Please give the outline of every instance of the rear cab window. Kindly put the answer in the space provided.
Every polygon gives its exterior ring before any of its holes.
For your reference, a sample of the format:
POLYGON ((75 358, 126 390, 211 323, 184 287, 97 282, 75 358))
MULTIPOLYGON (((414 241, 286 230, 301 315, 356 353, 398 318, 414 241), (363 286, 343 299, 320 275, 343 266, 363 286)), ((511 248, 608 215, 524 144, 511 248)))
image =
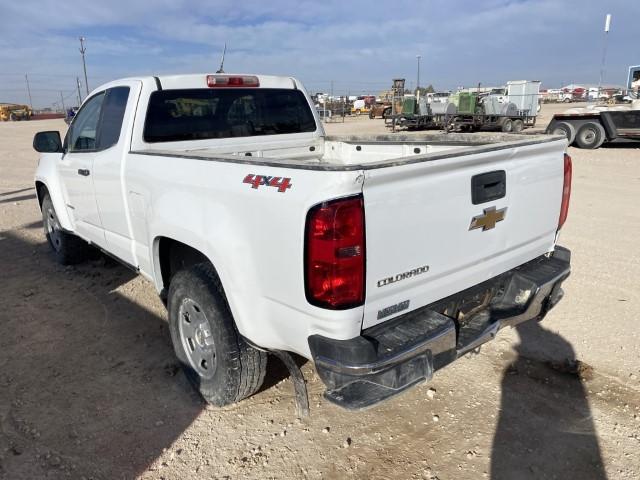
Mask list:
POLYGON ((302 91, 290 89, 250 88, 232 88, 228 89, 188 89, 155 91, 151 94, 145 120, 143 137, 145 142, 151 143, 223 138, 243 137, 314 132, 317 127, 307 99, 302 91))

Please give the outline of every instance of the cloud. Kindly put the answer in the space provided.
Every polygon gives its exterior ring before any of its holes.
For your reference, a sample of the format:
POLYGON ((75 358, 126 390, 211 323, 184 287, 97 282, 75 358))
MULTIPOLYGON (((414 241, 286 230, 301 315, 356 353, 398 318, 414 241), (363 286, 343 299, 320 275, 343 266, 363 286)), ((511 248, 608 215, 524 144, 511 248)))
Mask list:
POLYGON ((631 52, 637 40, 634 22, 640 15, 640 3, 615 0, 604 6, 599 2, 512 1, 498 0, 475 2, 435 0, 430 2, 395 0, 392 5, 363 1, 326 1, 258 0, 202 2, 183 0, 113 0, 109 2, 85 1, 34 0, 27 2, 5 2, 0 8, 4 31, 0 41, 0 61, 4 66, 0 78, 0 101, 26 101, 24 73, 32 74, 34 103, 43 106, 55 101, 59 90, 70 92, 82 70, 78 48, 78 35, 87 37, 87 60, 91 86, 121 76, 192 71, 211 71, 217 68, 223 42, 228 42, 226 70, 293 75, 301 79, 311 90, 329 90, 332 80, 335 91, 376 92, 387 87, 395 76, 416 83, 416 54, 421 54, 422 80, 444 90, 460 85, 501 84, 511 79, 538 79, 551 86, 572 81, 597 82, 602 54, 604 14, 614 14, 607 58, 607 82, 623 84, 627 65, 640 62, 631 52))

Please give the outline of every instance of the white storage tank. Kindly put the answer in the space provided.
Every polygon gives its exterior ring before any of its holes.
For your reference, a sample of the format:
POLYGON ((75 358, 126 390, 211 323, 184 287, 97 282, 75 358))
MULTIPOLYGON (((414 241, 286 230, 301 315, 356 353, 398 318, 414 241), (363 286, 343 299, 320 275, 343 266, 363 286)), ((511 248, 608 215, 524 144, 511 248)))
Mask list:
POLYGON ((521 80, 517 81, 507 81, 507 97, 508 101, 516 105, 517 109, 531 116, 536 116, 538 103, 540 85, 541 81, 534 81, 521 80))
POLYGON ((454 115, 458 112, 455 104, 450 102, 443 103, 435 102, 428 104, 433 115, 454 115))

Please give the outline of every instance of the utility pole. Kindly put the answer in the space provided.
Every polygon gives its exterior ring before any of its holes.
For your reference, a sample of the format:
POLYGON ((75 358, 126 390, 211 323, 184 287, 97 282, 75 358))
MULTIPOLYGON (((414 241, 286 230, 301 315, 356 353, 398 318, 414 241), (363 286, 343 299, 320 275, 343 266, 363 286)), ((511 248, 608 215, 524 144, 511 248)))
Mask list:
POLYGON ((85 82, 86 94, 88 97, 89 91, 86 66, 85 57, 86 48, 84 46, 85 37, 80 36, 82 37, 79 37, 80 43, 80 51, 82 58, 84 73, 85 82))
POLYGON ((599 79, 598 92, 596 102, 600 101, 600 93, 604 76, 605 70, 605 63, 607 48, 608 33, 610 29, 611 19, 611 14, 607 14, 605 18, 605 22, 604 33, 605 33, 604 40, 602 60, 599 79))
POLYGON ((66 113, 66 110, 64 102, 63 94, 61 90, 60 92, 60 94, 62 109, 63 113, 67 114, 66 113))
POLYGON ((27 73, 26 75, 25 73, 25 77, 28 94, 29 98, 29 102, 31 110, 33 110, 32 97, 31 95, 29 82, 27 73))
POLYGON ((78 109, 82 103, 82 100, 80 88, 80 82, 78 77, 76 77, 77 86, 78 104, 78 109))
POLYGON ((416 55, 417 61, 417 79, 416 90, 417 96, 419 99, 420 72, 420 63, 421 55, 416 55))

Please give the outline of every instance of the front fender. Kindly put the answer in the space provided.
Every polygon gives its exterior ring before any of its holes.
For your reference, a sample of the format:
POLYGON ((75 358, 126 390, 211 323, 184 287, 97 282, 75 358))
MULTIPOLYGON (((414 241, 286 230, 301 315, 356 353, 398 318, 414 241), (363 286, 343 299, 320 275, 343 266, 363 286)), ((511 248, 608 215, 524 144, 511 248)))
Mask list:
POLYGON ((42 184, 46 189, 51 199, 60 224, 63 229, 69 231, 74 231, 75 227, 66 207, 63 191, 63 184, 56 167, 63 155, 59 153, 45 153, 41 155, 35 174, 34 179, 36 187, 36 191, 40 206, 42 203, 42 187, 38 188, 42 184))

